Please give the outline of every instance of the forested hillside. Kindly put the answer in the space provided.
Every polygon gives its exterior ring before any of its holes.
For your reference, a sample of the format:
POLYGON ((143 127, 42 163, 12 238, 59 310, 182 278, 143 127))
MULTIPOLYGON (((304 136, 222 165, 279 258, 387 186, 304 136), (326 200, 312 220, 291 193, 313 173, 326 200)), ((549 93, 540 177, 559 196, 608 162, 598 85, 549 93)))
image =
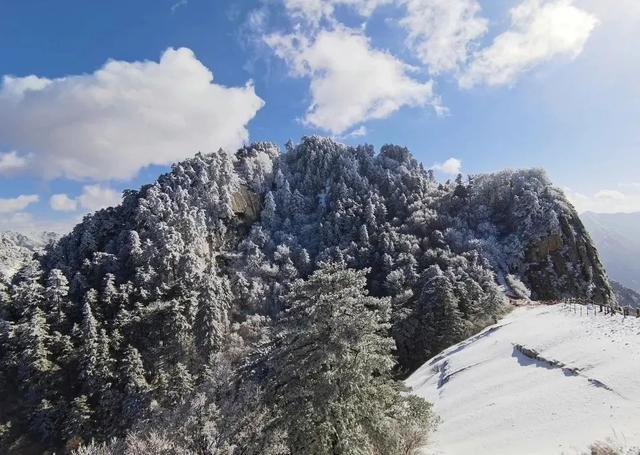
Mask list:
POLYGON ((130 436, 102 449, 120 453, 127 444, 165 445, 172 453, 327 453, 406 453, 408 441, 416 441, 432 420, 426 402, 401 395, 397 381, 433 355, 485 327, 505 311, 508 294, 547 300, 573 295, 608 302, 613 296, 599 258, 575 211, 541 170, 509 171, 440 183, 401 146, 385 146, 376 154, 370 146, 348 147, 326 138, 309 137, 281 152, 271 143, 257 143, 230 154, 199 155, 175 165, 171 172, 137 191, 127 191, 120 206, 93 213, 38 260, 29 261, 0 291, 1 433, 6 450, 32 446, 73 448, 94 439, 99 443, 133 430, 130 436))

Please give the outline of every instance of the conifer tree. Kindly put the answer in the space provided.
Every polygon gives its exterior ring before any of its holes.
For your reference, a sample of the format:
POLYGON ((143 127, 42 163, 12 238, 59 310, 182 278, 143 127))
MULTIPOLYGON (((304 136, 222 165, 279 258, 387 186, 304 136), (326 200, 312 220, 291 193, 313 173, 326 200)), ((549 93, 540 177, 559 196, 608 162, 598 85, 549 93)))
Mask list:
POLYGON ((145 371, 141 356, 139 352, 136 348, 129 345, 124 352, 119 373, 123 388, 124 393, 122 403, 122 414, 128 424, 136 420, 145 410, 147 394, 149 390, 149 385, 146 380, 145 371))
MULTIPOLYGON (((399 453, 403 444, 401 435, 393 431, 399 409, 414 405, 413 401, 406 400, 401 394, 403 387, 391 378, 393 340, 388 337, 390 305, 388 300, 367 296, 365 271, 348 270, 336 265, 328 265, 312 274, 306 281, 296 281, 286 301, 287 309, 276 326, 278 333, 268 358, 268 393, 277 409, 276 425, 288 433, 288 443, 291 453, 326 454, 344 454, 399 453)), ((415 416, 427 429, 429 421, 428 407, 422 406, 415 416)))
POLYGON ((39 263, 35 260, 31 260, 24 265, 16 274, 13 280, 15 284, 12 290, 12 304, 16 316, 21 317, 29 317, 31 310, 38 306, 42 303, 43 291, 40 281, 42 275, 42 271, 39 263))
POLYGON ((97 300, 97 291, 90 289, 85 296, 82 308, 82 319, 80 327, 81 345, 79 356, 79 376, 82 381, 85 393, 89 394, 96 390, 97 382, 99 374, 98 369, 98 323, 93 314, 92 305, 95 305, 97 300))
POLYGON ((230 292, 227 279, 219 276, 212 276, 203 278, 198 299, 198 309, 196 314, 195 327, 196 346, 201 357, 206 360, 222 346, 223 340, 228 327, 228 313, 230 302, 230 292))
POLYGON ((20 358, 18 366, 18 374, 22 387, 26 389, 26 399, 32 403, 37 402, 46 395, 47 387, 49 381, 48 374, 55 369, 55 365, 51 360, 49 327, 44 313, 40 308, 33 308, 28 318, 18 329, 17 344, 20 348, 18 352, 20 358))
POLYGON ((276 219, 276 202, 273 194, 270 190, 265 197, 264 204, 262 211, 261 216, 262 223, 266 226, 271 226, 275 223, 276 219))
POLYGON ((87 398, 85 395, 81 395, 81 396, 74 398, 70 405, 68 413, 63 425, 63 431, 66 441, 75 438, 85 439, 91 426, 91 419, 93 412, 87 398))
POLYGON ((44 291, 45 303, 49 318, 55 328, 61 329, 67 318, 65 312, 69 304, 68 300, 69 284, 67 279, 60 269, 52 269, 47 276, 46 287, 44 291))
POLYGON ((169 378, 167 386, 167 392, 166 394, 170 405, 174 405, 183 404, 186 398, 192 395, 194 388, 194 379, 185 365, 179 362, 174 367, 169 378))

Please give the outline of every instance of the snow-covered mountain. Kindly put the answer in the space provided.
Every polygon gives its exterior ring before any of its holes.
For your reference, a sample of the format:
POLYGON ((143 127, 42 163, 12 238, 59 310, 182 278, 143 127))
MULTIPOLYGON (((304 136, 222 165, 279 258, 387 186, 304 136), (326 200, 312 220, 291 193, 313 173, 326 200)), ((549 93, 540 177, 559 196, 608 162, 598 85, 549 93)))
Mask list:
POLYGON ((610 278, 635 291, 640 291, 640 212, 634 213, 626 213, 604 214, 588 212, 580 216, 596 246, 610 278))
POLYGON ((32 257, 34 252, 42 251, 44 247, 51 243, 56 241, 60 235, 52 232, 44 232, 34 233, 27 235, 15 232, 6 231, 0 233, 0 273, 6 277, 10 277, 28 260, 32 257))
POLYGON ((640 308, 640 293, 623 285, 616 281, 612 280, 611 279, 610 283, 614 292, 618 304, 622 306, 628 306, 636 308, 640 308))
POLYGON ((553 306, 540 305, 518 308, 496 324, 464 341, 449 348, 427 362, 405 381, 414 393, 432 402, 441 422, 426 453, 454 455, 459 454, 523 455, 532 454, 583 454, 594 442, 611 440, 615 446, 630 447, 640 445, 640 319, 620 316, 607 316, 592 309, 572 307, 560 304, 553 306))
MULTIPOLYGON (((614 297, 598 255, 574 208, 541 169, 511 170, 440 183, 403 146, 385 145, 377 152, 370 146, 348 147, 329 138, 307 137, 282 152, 272 143, 256 143, 232 153, 199 154, 174 166, 154 183, 125 192, 121 205, 90 214, 37 261, 31 261, 9 282, 0 281, 0 425, 6 444, 21 454, 20 441, 40 441, 43 450, 57 451, 68 444, 121 436, 152 418, 179 447, 194 447, 212 434, 202 434, 202 428, 218 428, 218 451, 231 444, 243 453, 265 454, 264 443, 280 454, 278 434, 287 433, 289 453, 327 453, 310 449, 299 428, 331 428, 313 421, 336 413, 300 412, 312 400, 320 405, 368 393, 370 403, 385 397, 359 386, 381 384, 392 398, 399 375, 409 374, 432 356, 486 327, 506 311, 505 286, 538 300, 580 297, 608 303, 614 297), (293 383, 291 395, 301 401, 286 405, 309 425, 291 428, 276 400, 281 383, 293 383), (363 345, 376 359, 353 363, 352 343, 368 334, 387 339, 363 345), (198 428, 192 428, 200 397, 212 411, 198 428), (330 320, 339 331, 310 326, 307 314, 330 320), (359 301, 361 317, 345 328, 341 310, 352 316, 359 301), (255 429, 274 419, 281 423, 278 429, 255 429), (292 377, 303 364, 311 370, 305 378, 292 377), (251 440, 242 435, 249 428, 266 440, 251 440), (351 379, 335 378, 336 361, 351 379), (295 329, 323 335, 301 340, 295 329), (322 364, 307 360, 337 350, 322 364), (349 369, 367 366, 364 372, 349 369)), ((358 436, 360 444, 369 444, 380 453, 390 453, 374 433, 358 436)), ((388 408, 396 399, 388 399, 369 420, 391 414, 388 408)), ((429 415, 427 403, 417 401, 418 415, 429 415)), ((313 444, 339 444, 331 430, 326 441, 313 444)), ((401 406, 392 412, 400 418, 407 408, 401 406)), ((404 430, 412 427, 399 420, 393 424, 404 430)))

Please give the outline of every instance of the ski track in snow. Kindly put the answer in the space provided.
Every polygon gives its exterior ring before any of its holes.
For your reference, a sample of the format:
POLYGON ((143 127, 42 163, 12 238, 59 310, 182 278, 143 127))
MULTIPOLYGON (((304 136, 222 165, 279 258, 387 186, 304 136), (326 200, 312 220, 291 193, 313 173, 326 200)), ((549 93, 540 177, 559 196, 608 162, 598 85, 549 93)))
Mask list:
POLYGON ((548 306, 539 305, 517 308, 499 323, 464 341, 449 348, 427 362, 405 381, 414 393, 432 402, 441 422, 424 454, 489 454, 493 455, 576 454, 587 453, 588 446, 597 441, 609 440, 626 447, 640 446, 640 320, 631 317, 596 315, 581 315, 562 305, 548 306))

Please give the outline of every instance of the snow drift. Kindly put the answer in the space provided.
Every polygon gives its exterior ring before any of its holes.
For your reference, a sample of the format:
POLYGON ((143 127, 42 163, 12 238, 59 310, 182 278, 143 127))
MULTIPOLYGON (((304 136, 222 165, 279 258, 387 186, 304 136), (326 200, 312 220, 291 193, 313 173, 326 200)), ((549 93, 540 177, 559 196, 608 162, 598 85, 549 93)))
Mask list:
POLYGON ((426 454, 584 454, 589 445, 596 441, 611 440, 624 447, 640 446, 640 319, 591 312, 587 317, 586 309, 575 311, 566 305, 520 307, 497 324, 443 352, 426 363, 405 381, 414 393, 432 402, 442 421, 426 454))

